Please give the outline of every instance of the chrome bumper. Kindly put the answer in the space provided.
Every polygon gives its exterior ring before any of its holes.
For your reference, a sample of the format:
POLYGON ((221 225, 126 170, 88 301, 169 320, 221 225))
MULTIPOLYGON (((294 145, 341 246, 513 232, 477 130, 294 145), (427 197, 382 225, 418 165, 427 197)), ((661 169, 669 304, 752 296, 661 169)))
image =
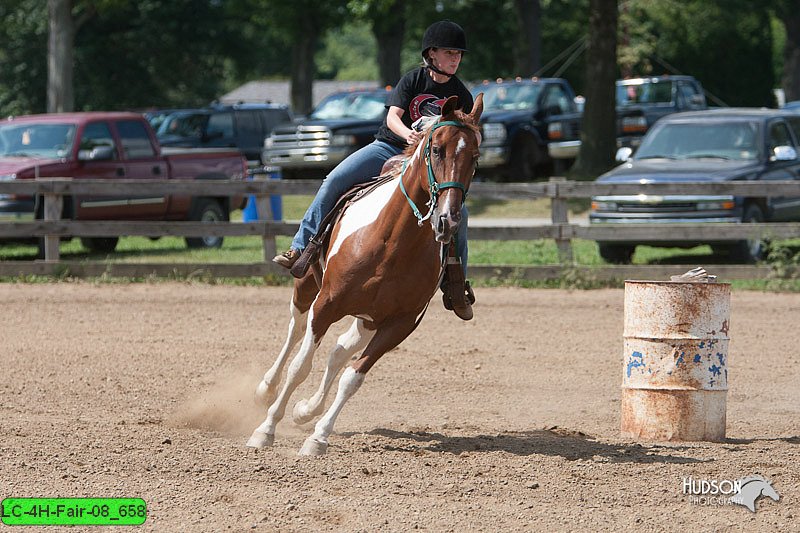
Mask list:
POLYGON ((580 149, 581 143, 580 139, 572 141, 550 142, 548 145, 548 152, 550 157, 554 159, 569 159, 576 158, 580 149))
POLYGON ((357 149, 353 147, 331 148, 326 146, 325 148, 313 149, 298 148, 290 149, 271 149, 262 151, 262 159, 266 165, 276 165, 286 168, 331 168, 339 163, 357 149))

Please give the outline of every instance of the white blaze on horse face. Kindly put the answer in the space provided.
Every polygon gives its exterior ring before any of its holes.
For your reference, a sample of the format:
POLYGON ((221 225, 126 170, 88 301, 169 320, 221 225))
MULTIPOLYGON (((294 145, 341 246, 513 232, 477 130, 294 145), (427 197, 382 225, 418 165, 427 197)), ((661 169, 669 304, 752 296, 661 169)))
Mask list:
POLYGON ((339 232, 335 241, 332 245, 328 257, 328 261, 337 253, 345 239, 352 235, 361 229, 375 222, 398 186, 399 177, 382 185, 367 196, 365 200, 356 202, 349 207, 342 218, 339 225, 339 232))
POLYGON ((455 152, 456 156, 466 147, 466 142, 465 142, 463 137, 460 137, 457 144, 455 152))

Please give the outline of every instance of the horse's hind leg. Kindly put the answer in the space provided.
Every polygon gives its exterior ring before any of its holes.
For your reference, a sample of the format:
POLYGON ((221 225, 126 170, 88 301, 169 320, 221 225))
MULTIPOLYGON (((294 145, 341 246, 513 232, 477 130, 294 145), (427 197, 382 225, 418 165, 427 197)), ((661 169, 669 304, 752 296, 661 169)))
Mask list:
POLYGON ((325 399, 336 376, 353 354, 364 348, 374 335, 374 331, 367 330, 364 326, 364 319, 357 318, 346 332, 339 337, 336 345, 330 352, 326 368, 319 388, 313 396, 307 400, 301 400, 296 403, 292 412, 294 423, 303 424, 323 413, 325 399))
POLYGON ((308 376, 312 367, 314 353, 319 345, 327 327, 322 328, 318 338, 314 335, 312 328, 314 320, 312 310, 309 314, 305 336, 302 344, 297 354, 293 359, 288 368, 287 379, 276 399, 268 410, 267 418, 253 433, 248 441, 246 446, 259 448, 271 446, 274 440, 275 428, 277 424, 284 416, 286 406, 291 395, 296 389, 308 376))
POLYGON ((332 432, 336 419, 347 401, 351 398, 360 387, 364 380, 366 373, 383 354, 395 347, 407 337, 416 327, 416 316, 411 315, 396 318, 376 331, 360 358, 345 370, 340 378, 336 396, 331 406, 322 418, 316 424, 314 433, 306 439, 299 453, 301 455, 322 455, 326 453, 328 444, 328 438, 332 432))

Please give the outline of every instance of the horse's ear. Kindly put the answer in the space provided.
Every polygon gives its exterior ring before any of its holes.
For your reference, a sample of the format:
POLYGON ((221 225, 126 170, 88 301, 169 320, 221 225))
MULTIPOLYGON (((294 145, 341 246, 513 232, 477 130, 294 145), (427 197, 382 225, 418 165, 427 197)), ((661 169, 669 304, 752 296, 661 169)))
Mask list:
POLYGON ((441 109, 441 115, 443 118, 452 115, 457 108, 458 102, 458 98, 456 95, 448 97, 441 109))
POLYGON ((477 125, 479 122, 483 109, 483 94, 482 92, 477 95, 474 102, 472 112, 468 115, 473 123, 477 125))

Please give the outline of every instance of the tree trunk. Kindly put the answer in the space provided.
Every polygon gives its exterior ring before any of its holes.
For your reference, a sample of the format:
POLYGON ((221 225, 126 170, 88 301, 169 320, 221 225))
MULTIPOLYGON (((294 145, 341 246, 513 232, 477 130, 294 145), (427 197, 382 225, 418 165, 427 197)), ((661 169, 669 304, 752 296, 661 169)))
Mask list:
POLYGON ((541 9, 540 0, 514 0, 517 18, 517 44, 514 48, 514 71, 519 76, 526 77, 533 76, 541 66, 541 9))
POLYGON ((49 25, 48 58, 47 112, 66 112, 74 110, 73 72, 73 55, 75 28, 72 16, 72 0, 48 0, 49 25))
POLYGON ((291 91, 291 104, 294 112, 301 115, 309 113, 313 107, 313 84, 315 73, 315 66, 314 57, 318 42, 318 30, 310 17, 304 20, 304 30, 295 41, 292 46, 291 91))
POLYGON ((589 44, 587 54, 587 62, 586 79, 591 81, 586 85, 586 98, 581 137, 581 146, 577 161, 570 173, 574 178, 587 178, 592 179, 612 167, 616 148, 615 80, 616 76, 616 43, 618 16, 617 0, 590 0, 589 27, 589 44))
POLYGON ((405 30, 405 14, 403 1, 394 0, 387 5, 374 13, 372 17, 372 30, 377 42, 377 59, 381 84, 395 86, 401 77, 401 52, 405 30))
POLYGON ((786 30, 786 40, 784 48, 784 59, 782 84, 785 94, 786 101, 800 100, 800 11, 793 9, 782 14, 781 18, 786 30))

